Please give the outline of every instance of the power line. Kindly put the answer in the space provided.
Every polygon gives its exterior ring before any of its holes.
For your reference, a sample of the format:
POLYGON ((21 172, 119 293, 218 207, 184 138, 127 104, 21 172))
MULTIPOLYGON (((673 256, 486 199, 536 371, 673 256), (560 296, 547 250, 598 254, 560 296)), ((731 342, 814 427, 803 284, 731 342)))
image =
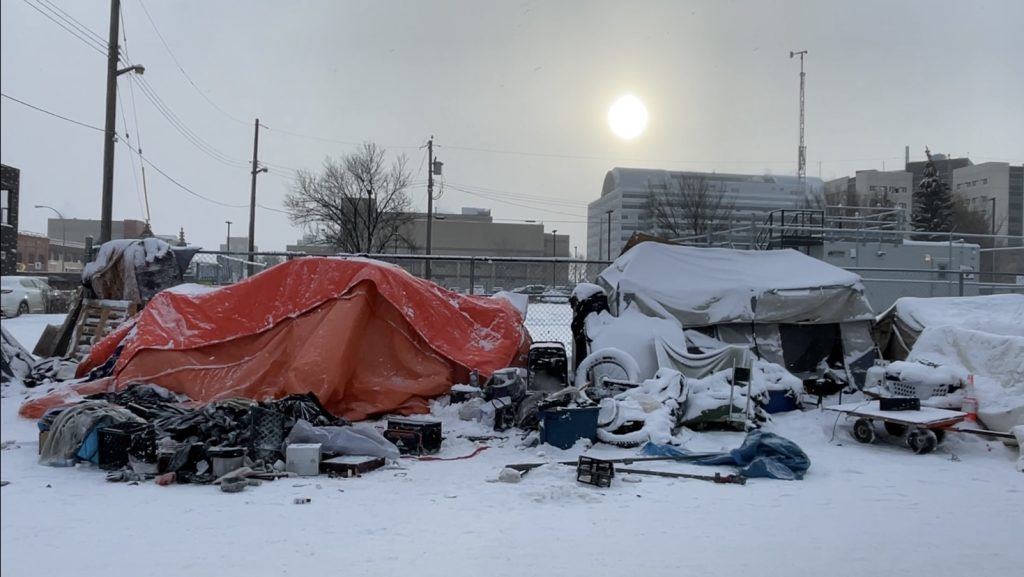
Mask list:
POLYGON ((577 213, 571 213, 559 211, 551 209, 544 209, 536 207, 538 206, 519 203, 497 197, 492 197, 473 192, 466 190, 460 190, 460 192, 492 201, 507 204, 518 207, 527 208, 541 212, 566 216, 577 217, 581 216, 577 213))
MULTIPOLYGON (((327 137, 306 134, 265 126, 266 129, 293 137, 344 145, 351 146, 361 146, 363 142, 346 141, 327 137)), ((419 150, 422 146, 392 145, 381 144, 380 146, 386 149, 394 149, 419 150)))
POLYGON ((231 208, 248 208, 247 204, 238 205, 234 205, 222 202, 196 192, 180 182, 165 172, 144 155, 138 152, 133 150, 125 143, 132 152, 138 155, 141 160, 147 165, 160 174, 179 188, 189 194, 206 201, 221 206, 231 208))
MULTIPOLYGON (((248 208, 248 205, 233 205, 216 200, 196 192, 183 184, 165 172, 140 152, 133 149, 126 139, 119 139, 132 153, 137 155, 146 164, 184 191, 196 197, 214 204, 230 208, 248 208)), ((38 111, 74 124, 102 132, 106 132, 102 128, 71 119, 36 106, 10 96, 4 93, 0 93, 1 96, 38 111)))
POLYGON ((229 119, 244 125, 249 123, 232 115, 220 107, 201 90, 187 73, 171 49, 156 25, 154 20, 148 11, 143 1, 139 0, 139 3, 146 17, 160 41, 182 75, 201 97, 215 109, 229 119))
POLYGON ((469 185, 459 183, 447 182, 446 184, 452 188, 463 192, 470 191, 493 196, 509 197, 520 200, 570 207, 586 207, 590 203, 583 201, 577 201, 561 199, 557 199, 546 196, 532 195, 521 193, 517 193, 479 186, 469 185))
MULTIPOLYGON (((129 162, 131 167, 132 175, 140 207, 140 212, 145 211, 145 208, 143 203, 142 192, 139 183, 137 171, 134 162, 129 162)), ((120 90, 117 93, 118 105, 121 111, 121 116, 124 129, 126 144, 130 144, 130 134, 128 130, 127 117, 125 113, 123 101, 120 90)), ((147 220, 149 220, 149 216, 147 213, 147 220)))
POLYGON ((287 211, 270 207, 259 203, 257 203, 257 206, 263 209, 270 211, 287 215, 291 215, 287 211))
POLYGON ((43 113, 77 125, 99 131, 100 132, 106 132, 103 128, 72 119, 28 103, 0 92, 0 96, 8 99, 43 113))
POLYGON ((106 50, 102 43, 97 47, 95 41, 83 35, 49 14, 39 7, 28 0, 22 0, 29 6, 76 38, 83 42, 87 46, 106 57, 106 50))
POLYGON ((188 141, 201 151, 220 163, 236 168, 248 167, 249 163, 244 160, 235 158, 221 152, 204 140, 187 126, 160 97, 144 78, 137 78, 133 76, 132 80, 137 81, 141 92, 154 106, 157 110, 171 125, 177 131, 188 141))
POLYGON ((42 5, 63 20, 71 25, 91 39, 97 42, 102 46, 106 46, 106 38, 97 33, 86 26, 80 21, 49 0, 36 0, 42 5))

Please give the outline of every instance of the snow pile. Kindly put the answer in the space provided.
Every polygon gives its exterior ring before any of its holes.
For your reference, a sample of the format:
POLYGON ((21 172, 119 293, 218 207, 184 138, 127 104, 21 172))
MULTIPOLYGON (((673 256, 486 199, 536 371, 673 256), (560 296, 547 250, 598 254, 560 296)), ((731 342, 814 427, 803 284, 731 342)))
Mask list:
MULTIPOLYGON (((924 329, 909 356, 908 361, 938 365, 953 375, 965 380, 968 374, 974 375, 975 395, 978 401, 978 415, 985 425, 995 430, 1008 431, 1015 425, 1024 425, 1024 336, 1009 336, 951 326, 929 326, 924 329)), ((919 368, 913 376, 923 378, 931 378, 920 374, 919 368)))
POLYGON ((660 368, 655 345, 659 338, 671 343, 685 343, 684 331, 676 319, 668 319, 647 316, 632 306, 622 310, 618 318, 605 311, 586 317, 586 333, 591 340, 591 350, 613 348, 625 351, 636 361, 640 371, 640 378, 653 378, 660 368))
POLYGON ((614 397, 602 400, 599 421, 598 439, 603 442, 624 446, 634 446, 649 441, 662 444, 668 442, 672 437, 676 424, 675 416, 680 407, 680 399, 685 398, 684 379, 680 372, 670 369, 660 369, 653 378, 646 380, 638 386, 614 397), (639 430, 617 435, 616 430, 630 422, 643 422, 642 426, 639 430))
POLYGON ((206 294, 214 291, 218 289, 218 287, 204 285, 193 283, 186 283, 164 289, 173 293, 189 296, 196 296, 206 294))
POLYGON ((1015 294, 967 297, 943 297, 929 298, 907 297, 898 299, 894 305, 897 315, 908 327, 917 332, 923 331, 927 327, 952 326, 995 334, 1024 337, 1024 295, 1015 294))

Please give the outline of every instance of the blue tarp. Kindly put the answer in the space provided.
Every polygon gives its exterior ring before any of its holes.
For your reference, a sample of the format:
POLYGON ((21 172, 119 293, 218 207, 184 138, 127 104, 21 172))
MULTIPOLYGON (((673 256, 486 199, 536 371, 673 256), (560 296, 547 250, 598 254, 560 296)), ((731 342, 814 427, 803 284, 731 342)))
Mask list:
POLYGON ((769 432, 754 431, 749 433, 740 447, 725 453, 713 454, 695 454, 675 446, 649 443, 642 450, 645 455, 671 457, 688 460, 700 465, 733 465, 741 467, 740 472, 743 476, 753 478, 757 477, 799 481, 810 467, 810 459, 797 444, 787 439, 769 432))

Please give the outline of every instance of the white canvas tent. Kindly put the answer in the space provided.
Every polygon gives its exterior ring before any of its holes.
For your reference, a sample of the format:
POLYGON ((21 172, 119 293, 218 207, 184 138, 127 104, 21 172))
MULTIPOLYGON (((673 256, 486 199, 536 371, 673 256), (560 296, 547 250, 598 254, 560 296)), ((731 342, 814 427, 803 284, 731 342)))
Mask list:
POLYGON ((793 250, 759 251, 688 247, 646 242, 634 247, 622 255, 599 275, 597 283, 607 292, 611 314, 618 315, 630 306, 649 316, 678 320, 685 329, 697 329, 726 343, 749 346, 761 357, 784 366, 796 374, 815 372, 823 362, 846 369, 859 381, 877 356, 870 332, 873 315, 859 276, 793 250))

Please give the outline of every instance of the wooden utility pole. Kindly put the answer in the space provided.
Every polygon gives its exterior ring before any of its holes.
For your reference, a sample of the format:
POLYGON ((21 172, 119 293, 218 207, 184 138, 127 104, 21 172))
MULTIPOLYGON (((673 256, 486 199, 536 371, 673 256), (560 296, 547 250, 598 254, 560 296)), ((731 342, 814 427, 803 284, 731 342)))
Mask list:
MULTIPOLYGON (((433 177, 434 171, 432 145, 432 135, 427 144, 428 152, 428 192, 427 215, 426 240, 426 248, 425 255, 432 255, 432 236, 433 204, 433 177)), ((431 262, 429 258, 424 261, 425 267, 424 279, 431 280, 431 262)))
POLYGON ((255 230, 256 187, 257 183, 257 175, 261 172, 267 172, 266 168, 259 168, 258 163, 258 132, 260 127, 259 118, 255 119, 254 134, 254 143, 251 176, 251 192, 250 215, 248 238, 248 257, 249 263, 247 267, 250 277, 254 272, 254 266, 255 248, 254 240, 255 230))
POLYGON ((120 0, 111 0, 111 5, 108 44, 106 88, 105 125, 104 136, 100 244, 108 242, 112 236, 112 205, 114 162, 114 150, 116 139, 116 103, 119 51, 118 44, 119 26, 120 0))

